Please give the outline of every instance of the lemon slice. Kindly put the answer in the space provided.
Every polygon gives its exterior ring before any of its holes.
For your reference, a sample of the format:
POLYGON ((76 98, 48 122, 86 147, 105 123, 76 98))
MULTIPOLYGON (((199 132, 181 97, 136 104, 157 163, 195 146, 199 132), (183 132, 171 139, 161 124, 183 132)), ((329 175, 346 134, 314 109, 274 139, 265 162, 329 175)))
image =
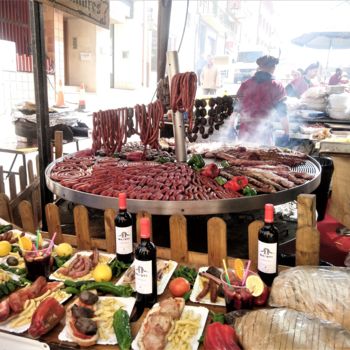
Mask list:
POLYGON ((259 296, 263 293, 264 289, 264 284, 260 277, 256 275, 249 275, 246 281, 246 287, 251 293, 254 297, 258 297, 259 296))
POLYGON ((234 266, 235 274, 239 280, 241 280, 243 279, 244 271, 244 264, 242 260, 237 258, 237 259, 234 260, 234 266))
POLYGON ((21 241, 21 246, 22 246, 24 250, 30 250, 28 251, 32 250, 32 243, 31 239, 25 236, 19 238, 21 241))

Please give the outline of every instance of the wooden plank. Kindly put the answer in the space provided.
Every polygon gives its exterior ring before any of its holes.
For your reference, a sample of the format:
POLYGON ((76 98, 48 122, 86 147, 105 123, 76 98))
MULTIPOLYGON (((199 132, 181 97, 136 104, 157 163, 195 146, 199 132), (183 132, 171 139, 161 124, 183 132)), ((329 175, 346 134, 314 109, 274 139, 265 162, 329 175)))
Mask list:
POLYGON ((16 182, 15 174, 11 173, 9 176, 9 180, 10 196, 11 201, 17 197, 17 193, 16 182))
POLYGON ((258 234, 260 229, 264 226, 264 222, 262 221, 256 220, 249 224, 248 229, 248 245, 249 259, 251 262, 251 267, 252 271, 257 269, 258 255, 258 234))
POLYGON ((12 213, 10 209, 10 201, 8 197, 5 193, 0 193, 0 217, 5 220, 9 222, 13 222, 12 213))
POLYGON ((29 184, 33 183, 34 181, 34 173, 33 164, 32 160, 28 160, 27 165, 28 178, 29 184))
POLYGON ((78 249, 86 250, 93 249, 92 243, 90 235, 89 224, 88 212, 86 207, 82 205, 77 205, 79 206, 75 206, 73 211, 74 215, 74 221, 75 231, 77 239, 77 245, 78 249))
POLYGON ((40 170, 39 161, 39 157, 37 154, 35 159, 36 163, 36 175, 38 178, 40 173, 39 168, 40 170))
POLYGON ((116 211, 112 208, 111 208, 104 210, 104 220, 106 243, 107 248, 107 252, 112 253, 116 253, 116 243, 115 224, 114 219, 116 215, 116 211))
POLYGON ((19 176, 20 186, 20 190, 21 192, 24 191, 27 186, 27 183, 26 172, 25 168, 22 164, 19 168, 19 176))
POLYGON ((147 217, 150 219, 151 223, 151 241, 153 237, 152 216, 151 215, 151 214, 145 211, 140 211, 142 212, 138 212, 136 216, 136 236, 138 244, 140 241, 140 219, 143 217, 147 217))
POLYGON ((33 191, 37 190, 39 186, 39 180, 36 178, 34 182, 23 191, 18 194, 13 201, 12 199, 10 203, 10 204, 12 208, 13 208, 17 207, 22 200, 27 200, 31 199, 31 198, 33 191))
POLYGON ((63 131, 55 131, 54 136, 55 157, 55 159, 57 159, 63 156, 63 131))
POLYGON ((18 208, 22 224, 21 226, 24 231, 34 233, 36 232, 37 225, 36 227, 35 222, 33 214, 32 206, 30 202, 26 200, 24 200, 19 203, 18 208))
POLYGON ((56 231, 56 235, 55 242, 57 244, 64 242, 64 238, 62 234, 61 222, 59 213, 59 209, 56 204, 52 203, 48 203, 45 207, 45 211, 48 229, 49 237, 51 238, 56 231))
POLYGON ((296 265, 319 265, 320 249, 320 236, 319 232, 316 228, 316 195, 298 195, 298 228, 296 234, 296 265))
POLYGON ((222 266, 222 260, 227 258, 227 229, 225 221, 223 219, 216 217, 212 217, 214 218, 209 219, 207 225, 208 247, 208 261, 209 265, 213 265, 218 267, 222 266))
POLYGON ((298 228, 305 227, 305 226, 310 227, 316 227, 316 196, 311 194, 302 194, 297 197, 297 216, 298 228))
POLYGON ((170 230, 170 239, 171 255, 171 259, 180 263, 184 263, 188 261, 188 252, 187 229, 187 222, 186 218, 182 215, 172 215, 169 220, 170 230))
POLYGON ((5 193, 4 177, 3 168, 3 166, 0 166, 0 193, 5 193))

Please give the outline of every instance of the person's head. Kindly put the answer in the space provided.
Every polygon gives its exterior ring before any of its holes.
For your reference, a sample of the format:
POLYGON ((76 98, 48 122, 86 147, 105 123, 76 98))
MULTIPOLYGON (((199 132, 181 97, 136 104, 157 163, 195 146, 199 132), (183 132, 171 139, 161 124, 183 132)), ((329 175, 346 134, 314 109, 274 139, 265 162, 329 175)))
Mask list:
POLYGON ((212 55, 208 55, 207 58, 207 64, 210 68, 213 64, 214 62, 213 56, 212 55))
POLYGON ((342 76, 342 72, 343 73, 341 68, 337 68, 336 71, 336 75, 341 76, 342 76))
POLYGON ((276 66, 279 62, 279 59, 272 56, 266 55, 257 59, 256 62, 258 66, 260 71, 268 72, 269 73, 273 74, 273 73, 275 70, 276 66))
POLYGON ((318 73, 319 65, 319 63, 318 62, 310 64, 306 69, 305 68, 304 74, 308 79, 312 79, 316 77, 318 73))

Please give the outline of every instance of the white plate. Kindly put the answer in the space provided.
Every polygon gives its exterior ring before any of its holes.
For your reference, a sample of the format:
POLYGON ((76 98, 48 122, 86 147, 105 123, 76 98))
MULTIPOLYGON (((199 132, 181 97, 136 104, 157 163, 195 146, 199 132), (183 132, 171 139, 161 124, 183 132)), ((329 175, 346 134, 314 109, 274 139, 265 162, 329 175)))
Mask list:
MULTIPOLYGON (((163 273, 162 278, 158 281, 157 282, 157 294, 160 295, 163 293, 168 283, 178 264, 177 262, 171 260, 167 260, 157 259, 157 265, 160 263, 164 262, 169 264, 169 266, 166 271, 167 272, 163 273)), ((129 270, 130 268, 134 268, 134 263, 136 262, 133 262, 133 263, 129 268, 118 281, 115 285, 121 285, 130 284, 126 282, 124 280, 125 274, 130 271, 129 270)), ((135 290, 135 282, 134 282, 129 285, 133 288, 134 292, 135 290)))
MULTIPOLYGON (((2 323, 0 323, 0 330, 9 331, 7 332, 16 333, 22 333, 28 330, 30 326, 30 322, 18 327, 14 328, 10 326, 10 323, 17 317, 10 317, 10 318, 2 323)), ((70 294, 66 293, 66 297, 63 298, 60 302, 60 304, 62 304, 69 299, 72 295, 73 294, 70 294)), ((1 344, 1 339, 0 342, 1 344)))
MULTIPOLYGON (((108 299, 114 299, 118 301, 120 303, 124 305, 124 310, 130 315, 134 306, 136 299, 132 297, 125 298, 123 297, 99 296, 99 300, 108 299)), ((104 345, 113 345, 117 344, 117 340, 113 330, 113 333, 111 333, 110 338, 106 340, 98 339, 97 344, 104 345)), ((60 341, 68 341, 73 342, 73 340, 70 336, 67 331, 67 326, 65 326, 61 332, 58 337, 60 341)))
MULTIPOLYGON (((193 312, 194 315, 200 315, 200 325, 197 334, 192 338, 191 345, 191 349, 194 350, 198 349, 199 344, 198 340, 199 340, 203 332, 205 326, 209 311, 206 307, 196 306, 191 306, 185 305, 182 315, 183 316, 185 312, 193 312)), ((138 343, 140 337, 140 333, 139 331, 136 337, 132 343, 132 349, 135 350, 140 350, 138 343)), ((153 308, 158 306, 159 304, 158 303, 153 306, 153 308)))
MULTIPOLYGON (((54 280, 60 281, 69 280, 79 281, 82 280, 94 280, 91 275, 90 273, 82 277, 78 278, 74 278, 74 279, 68 276, 63 276, 57 275, 57 272, 62 268, 59 268, 53 273, 49 276, 49 279, 54 280)), ((99 253, 99 263, 108 263, 112 261, 115 257, 115 254, 111 254, 100 252, 99 253), (101 257, 104 257, 103 261, 101 261, 101 257)), ((78 253, 80 255, 90 256, 92 253, 92 251, 80 251, 76 253, 67 261, 66 261, 62 267, 66 267, 67 266, 74 260, 78 253)))
POLYGON ((2 333, 0 337, 0 350, 8 350, 14 348, 12 349, 21 350, 50 350, 50 347, 45 343, 40 342, 36 340, 25 338, 21 336, 18 336, 10 334, 2 333))
MULTIPOLYGON (((210 301, 210 293, 208 292, 206 296, 200 300, 198 302, 196 299, 197 295, 201 292, 202 288, 202 280, 206 280, 203 278, 198 273, 190 296, 190 301, 196 303, 212 305, 221 306, 225 306, 225 299, 222 297, 218 297, 216 302, 214 303, 210 301)), ((208 268, 209 267, 202 267, 197 271, 201 272, 205 272, 208 268)), ((218 270, 222 271, 222 268, 218 270)))
POLYGON ((18 281, 20 277, 20 276, 13 273, 9 271, 6 271, 0 268, 1 273, 2 272, 4 272, 13 280, 18 281))

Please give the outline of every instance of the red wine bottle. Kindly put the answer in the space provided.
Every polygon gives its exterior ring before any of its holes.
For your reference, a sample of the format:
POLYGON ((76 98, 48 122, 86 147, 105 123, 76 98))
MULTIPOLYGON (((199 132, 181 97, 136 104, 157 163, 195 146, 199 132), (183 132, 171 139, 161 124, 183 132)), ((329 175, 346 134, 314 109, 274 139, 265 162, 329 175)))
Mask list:
POLYGON ((127 212, 126 199, 126 193, 119 193, 119 213, 115 216, 116 249, 117 259, 125 263, 133 263, 133 243, 132 228, 133 222, 131 214, 127 212))
POLYGON ((141 218, 140 223, 140 231, 141 241, 135 251, 135 282, 137 295, 136 296, 136 302, 138 306, 143 308, 147 307, 150 308, 157 302, 157 278, 156 255, 156 246, 150 240, 150 222, 149 218, 141 218))
POLYGON ((271 204, 265 204, 265 216, 264 220, 265 224, 260 230, 258 236, 258 273, 259 275, 266 285, 271 286, 274 279, 277 276, 278 272, 277 256, 278 252, 278 232, 277 228, 273 225, 274 219, 274 206, 271 204))

